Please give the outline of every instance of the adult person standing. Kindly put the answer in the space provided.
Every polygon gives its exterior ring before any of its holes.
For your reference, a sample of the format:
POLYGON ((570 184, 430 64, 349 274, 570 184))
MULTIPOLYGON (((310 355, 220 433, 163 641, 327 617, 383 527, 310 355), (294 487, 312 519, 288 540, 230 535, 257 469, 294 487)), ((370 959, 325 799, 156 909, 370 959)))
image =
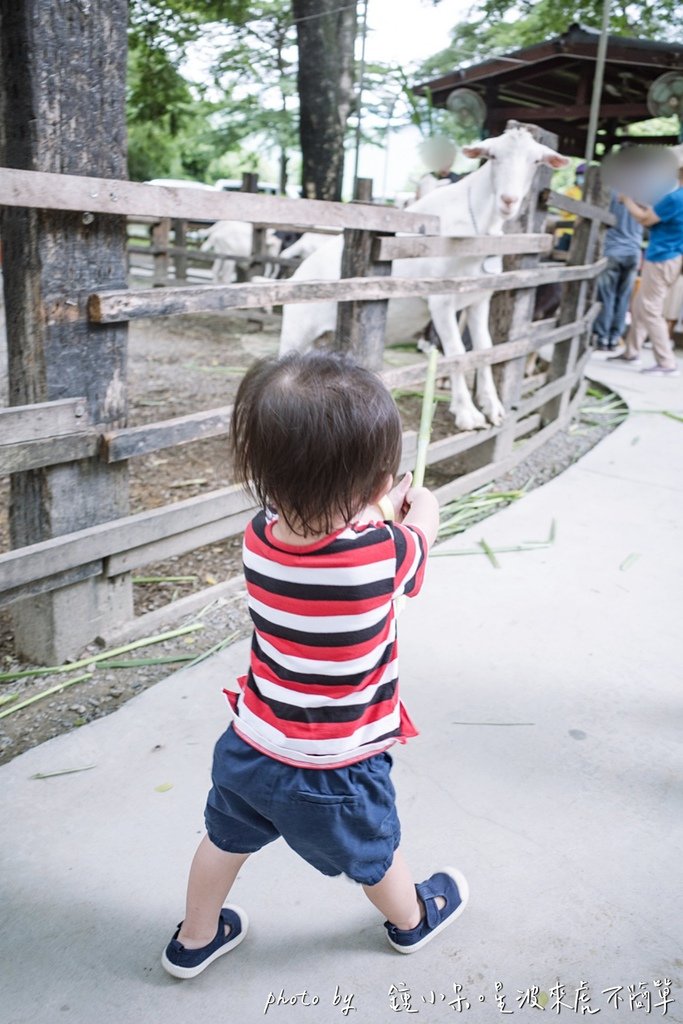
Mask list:
POLYGON ((615 350, 619 345, 625 328, 626 312, 641 259, 643 232, 643 225, 633 217, 624 204, 620 202, 617 194, 613 190, 609 210, 616 218, 616 224, 608 228, 605 238, 604 252, 609 264, 597 280, 597 296, 602 308, 594 324, 594 339, 598 350, 615 350))
POLYGON ((649 228, 650 237, 644 260, 640 286, 634 302, 631 325, 626 338, 624 352, 610 359, 638 366, 644 342, 649 335, 656 363, 640 372, 653 376, 673 377, 679 375, 664 313, 664 305, 671 286, 681 272, 683 261, 683 149, 679 146, 671 149, 678 166, 678 185, 652 206, 645 206, 622 194, 618 197, 631 215, 643 226, 649 228))

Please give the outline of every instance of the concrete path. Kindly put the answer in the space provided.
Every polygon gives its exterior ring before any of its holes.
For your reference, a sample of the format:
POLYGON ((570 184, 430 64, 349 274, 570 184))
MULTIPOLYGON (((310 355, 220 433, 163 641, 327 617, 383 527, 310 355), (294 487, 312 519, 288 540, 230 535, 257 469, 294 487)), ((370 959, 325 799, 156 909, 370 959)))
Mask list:
POLYGON ((396 753, 395 776, 405 837, 403 847, 418 879, 447 864, 459 865, 471 882, 471 904, 461 920, 418 955, 402 958, 386 945, 380 919, 354 884, 318 876, 279 842, 249 861, 231 896, 251 915, 251 933, 244 945, 193 981, 179 982, 165 975, 158 957, 182 911, 187 868, 200 834, 212 743, 227 722, 221 687, 244 669, 246 642, 153 687, 108 717, 44 744, 0 768, 3 814, 3 912, 0 1009, 2 1024, 177 1024, 190 1021, 325 1024, 346 1018, 359 1024, 515 1019, 570 1018, 599 1009, 598 1021, 628 1021, 660 1016, 683 1022, 682 788, 681 582, 683 578, 683 423, 660 414, 663 408, 683 415, 683 380, 645 380, 630 368, 616 370, 594 357, 589 373, 619 389, 634 410, 628 421, 561 477, 440 548, 431 562, 423 598, 409 604, 401 620, 403 696, 422 735, 396 753), (447 555, 472 548, 482 536, 493 549, 546 538, 555 519, 556 543, 532 552, 499 554, 500 569, 480 555, 447 555), (38 781, 33 773, 90 765, 91 771, 38 781), (534 990, 542 1010, 531 1008, 534 990))

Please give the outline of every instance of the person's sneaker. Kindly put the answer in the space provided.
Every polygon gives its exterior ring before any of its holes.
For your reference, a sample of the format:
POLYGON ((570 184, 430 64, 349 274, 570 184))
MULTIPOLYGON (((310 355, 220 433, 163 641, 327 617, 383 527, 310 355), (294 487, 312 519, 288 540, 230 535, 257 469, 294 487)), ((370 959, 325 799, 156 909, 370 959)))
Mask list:
POLYGON ((624 353, 620 353, 620 354, 608 357, 608 362, 611 362, 627 364, 635 367, 641 365, 641 360, 639 356, 629 356, 624 353))
POLYGON ((668 368, 656 364, 652 366, 641 370, 640 372, 644 375, 651 376, 672 377, 678 377, 680 374, 677 367, 668 368))
POLYGON ((413 953, 426 944, 441 931, 456 920, 464 910, 469 898, 469 889, 466 879, 456 868, 445 868, 425 881, 416 885, 416 891, 425 908, 425 915, 415 929, 405 930, 399 929, 388 921, 384 923, 390 945, 399 952, 406 954, 413 953), (439 907, 439 897, 444 901, 444 905, 439 907))
POLYGON ((173 937, 162 954, 161 961, 166 971, 175 977, 185 979, 192 978, 198 975, 215 960, 240 944, 246 935, 249 923, 245 911, 234 905, 228 905, 221 910, 216 935, 209 945, 195 949, 189 949, 177 940, 182 922, 178 927, 173 937))

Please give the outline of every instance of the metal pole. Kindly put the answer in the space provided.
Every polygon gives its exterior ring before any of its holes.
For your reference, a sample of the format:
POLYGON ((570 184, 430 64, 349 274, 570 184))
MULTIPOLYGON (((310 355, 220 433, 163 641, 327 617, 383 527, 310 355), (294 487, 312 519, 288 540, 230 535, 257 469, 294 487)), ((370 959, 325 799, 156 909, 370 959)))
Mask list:
POLYGON ((364 82, 366 41, 367 33, 367 17, 369 0, 365 0, 362 30, 362 39, 361 56, 359 74, 359 87, 357 97, 357 114, 355 140, 355 153, 353 179, 354 183, 358 177, 359 163, 359 157, 361 138, 361 105, 364 82))
POLYGON ((585 154, 585 161, 587 165, 593 160, 601 100, 608 38, 611 0, 604 0, 603 7, 601 33, 597 53, 595 72, 585 154))

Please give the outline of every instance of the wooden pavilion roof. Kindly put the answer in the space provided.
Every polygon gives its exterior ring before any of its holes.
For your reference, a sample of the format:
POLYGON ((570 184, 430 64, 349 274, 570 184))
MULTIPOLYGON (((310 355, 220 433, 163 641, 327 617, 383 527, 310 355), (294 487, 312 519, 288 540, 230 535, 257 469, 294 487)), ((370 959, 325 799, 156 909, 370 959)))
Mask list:
MULTIPOLYGON (((435 106, 445 106, 449 95, 455 88, 466 87, 479 93, 487 106, 486 135, 499 134, 509 119, 538 124, 559 136, 561 152, 579 157, 584 154, 597 52, 600 33, 574 23, 561 36, 461 69, 417 86, 417 93, 430 89, 435 106)), ((648 87, 666 71, 683 70, 683 45, 609 35, 598 130, 605 133, 598 138, 610 148, 618 137, 618 130, 651 117, 646 101, 648 87)), ((679 139, 673 135, 652 137, 649 141, 673 144, 679 139)))

